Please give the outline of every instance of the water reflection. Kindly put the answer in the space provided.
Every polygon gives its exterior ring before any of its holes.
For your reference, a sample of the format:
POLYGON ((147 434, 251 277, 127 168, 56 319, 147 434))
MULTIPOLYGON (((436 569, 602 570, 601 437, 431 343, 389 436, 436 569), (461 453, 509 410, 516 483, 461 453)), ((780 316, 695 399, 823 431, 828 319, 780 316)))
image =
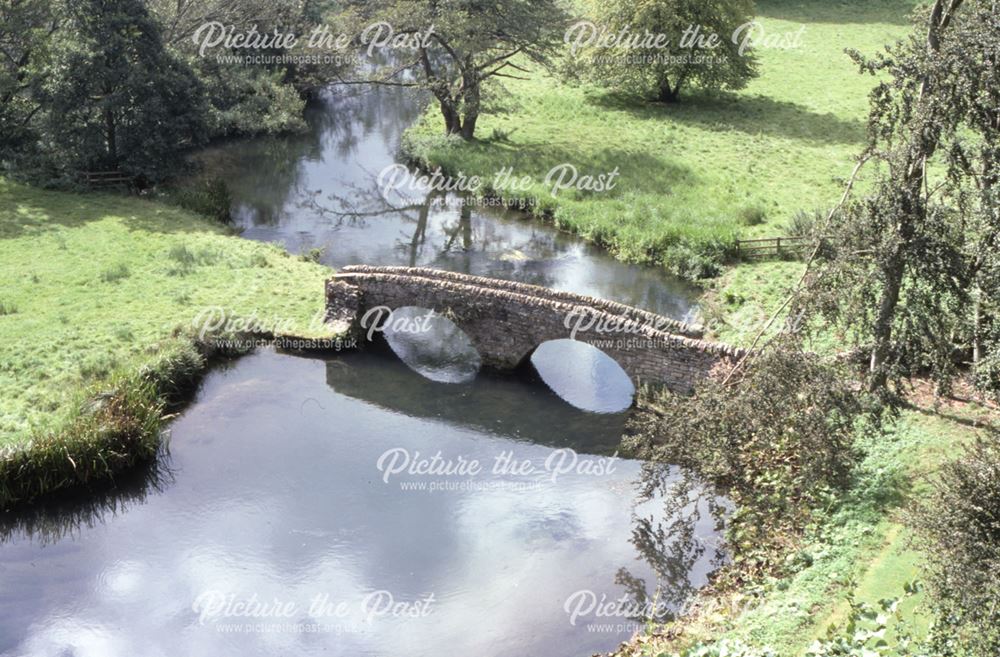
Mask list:
POLYGON ((173 482, 175 477, 166 443, 156 459, 149 463, 141 465, 121 475, 112 483, 98 486, 89 490, 86 495, 74 494, 60 495, 27 507, 17 512, 0 512, 0 544, 24 541, 31 541, 43 546, 66 540, 75 540, 85 533, 116 517, 144 504, 150 496, 163 493, 173 482))
POLYGON ((0 556, 0 654, 29 655, 295 654, 409 656, 452 654, 566 657, 608 650, 637 628, 621 619, 584 614, 570 622, 565 602, 579 590, 611 599, 668 590, 675 610, 716 565, 711 549, 718 532, 705 511, 715 500, 673 472, 660 472, 655 485, 673 482, 676 504, 652 487, 644 497, 642 463, 593 455, 591 450, 610 450, 620 432, 621 416, 596 416, 574 410, 542 388, 488 375, 458 386, 429 382, 391 358, 365 352, 330 361, 299 358, 263 351, 209 376, 195 403, 172 425, 169 486, 147 488, 123 507, 109 506, 82 524, 72 510, 49 507, 45 519, 8 519, 0 556), (296 604, 283 629, 229 631, 226 616, 205 616, 197 603, 207 593, 296 604), (389 451, 417 458, 464 459, 490 465, 481 475, 392 473, 377 465, 389 451), (362 602, 381 590, 408 604, 434 598, 428 616, 364 615, 362 602), (573 446, 582 462, 614 463, 601 472, 575 467, 552 477, 554 446, 573 446), (289 630, 317 621, 307 610, 317 596, 346 610, 318 631, 289 630), (515 466, 527 463, 536 469, 526 473, 515 466), (61 522, 73 531, 55 532, 61 522))
POLYGON ((624 411, 632 405, 635 389, 629 377, 619 364, 594 346, 575 340, 563 339, 545 342, 532 353, 530 360, 542 380, 559 396, 577 408, 599 413, 615 413, 624 411))
POLYGON ((531 385, 531 377, 521 372, 509 374, 483 373, 466 383, 452 384, 429 381, 390 354, 381 354, 374 350, 347 354, 326 363, 326 379, 329 386, 338 393, 388 411, 409 417, 433 420, 552 447, 569 447, 590 453, 611 454, 616 450, 625 427, 625 414, 594 414, 583 412, 571 406, 542 384, 531 385))
POLYGON ((445 383, 459 383, 471 381, 480 370, 481 360, 469 337, 451 320, 426 308, 402 307, 392 311, 381 331, 391 349, 407 366, 430 380, 445 383))
POLYGON ((692 472, 671 465, 643 462, 641 480, 642 498, 654 502, 659 513, 635 516, 631 541, 653 572, 653 585, 638 571, 623 567, 617 572, 616 581, 627 589, 629 597, 638 608, 651 608, 666 611, 657 619, 663 621, 673 618, 692 598, 691 582, 683 575, 699 564, 707 562, 713 572, 724 565, 728 559, 721 538, 726 519, 733 509, 733 505, 699 480, 692 472))
POLYGON ((416 186, 406 193, 387 193, 378 186, 378 173, 395 162, 401 133, 420 114, 420 103, 407 90, 385 88, 332 93, 312 106, 308 115, 310 131, 303 135, 236 141, 202 154, 207 174, 224 176, 234 195, 234 219, 247 238, 277 242, 296 253, 322 248, 324 263, 336 267, 352 264, 428 266, 460 272, 506 278, 620 301, 679 319, 692 319, 694 290, 658 269, 623 264, 575 237, 511 211, 496 211, 470 206, 456 197, 416 186))

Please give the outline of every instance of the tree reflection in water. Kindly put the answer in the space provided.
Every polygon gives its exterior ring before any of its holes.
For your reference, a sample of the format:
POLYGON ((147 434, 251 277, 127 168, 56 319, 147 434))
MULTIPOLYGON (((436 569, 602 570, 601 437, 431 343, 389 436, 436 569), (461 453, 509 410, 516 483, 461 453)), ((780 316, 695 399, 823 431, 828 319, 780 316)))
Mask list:
POLYGON ((727 562, 724 544, 704 540, 706 536, 721 536, 726 516, 732 511, 732 504, 703 482, 691 470, 652 462, 644 464, 640 486, 640 499, 648 502, 655 499, 662 506, 647 515, 637 513, 630 541, 656 574, 656 582, 652 586, 623 567, 616 574, 616 583, 625 587, 630 609, 650 612, 630 619, 637 622, 666 622, 681 614, 701 584, 696 580, 706 577, 727 562), (704 531, 709 525, 713 531, 704 531))

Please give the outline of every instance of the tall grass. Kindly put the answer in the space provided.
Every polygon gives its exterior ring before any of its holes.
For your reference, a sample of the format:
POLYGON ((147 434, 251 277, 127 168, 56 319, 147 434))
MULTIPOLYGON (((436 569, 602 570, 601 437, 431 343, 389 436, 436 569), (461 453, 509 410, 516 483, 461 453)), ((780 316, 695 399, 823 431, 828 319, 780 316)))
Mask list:
POLYGON ((155 457, 160 447, 164 424, 169 412, 178 408, 188 400, 212 362, 242 354, 249 350, 230 346, 240 344, 242 335, 215 335, 201 339, 188 335, 180 335, 155 347, 155 355, 140 366, 121 366, 105 380, 79 393, 68 416, 51 428, 35 432, 27 442, 0 450, 0 510, 4 510, 62 490, 106 481, 142 462, 147 462, 155 457), (225 350, 219 348, 220 343, 227 345, 225 350))
POLYGON ((142 377, 117 375, 91 397, 80 399, 65 424, 54 429, 37 433, 25 444, 6 448, 0 457, 0 509, 6 509, 54 491, 107 479, 139 462, 151 459, 158 449, 163 417, 163 401, 157 396, 154 384, 142 377))

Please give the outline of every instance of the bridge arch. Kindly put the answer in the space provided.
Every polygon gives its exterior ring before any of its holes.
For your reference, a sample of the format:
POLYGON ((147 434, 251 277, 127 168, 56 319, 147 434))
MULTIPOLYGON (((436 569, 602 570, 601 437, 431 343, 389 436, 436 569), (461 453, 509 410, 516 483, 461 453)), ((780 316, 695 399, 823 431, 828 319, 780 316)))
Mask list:
POLYGON ((597 413, 615 413, 623 411, 633 405, 636 389, 632 379, 620 364, 599 348, 579 340, 558 339, 545 342, 537 346, 525 359, 545 385, 563 400, 577 408, 597 413))
POLYGON ((697 381, 743 353, 725 344, 703 341, 700 328, 622 304, 522 283, 423 268, 359 266, 345 267, 326 283, 327 321, 342 320, 366 336, 368 327, 362 327, 362 319, 376 308, 392 309, 407 306, 423 306, 447 317, 465 332, 480 355, 483 366, 501 370, 514 370, 537 346, 550 340, 575 339, 595 346, 618 363, 636 386, 643 382, 661 384, 679 392, 688 392, 697 381))
POLYGON ((456 324, 447 317, 430 309, 414 306, 401 306, 393 309, 383 317, 377 319, 377 328, 391 350, 410 368, 430 380, 443 383, 465 383, 475 378, 481 367, 481 357, 468 335, 456 324))

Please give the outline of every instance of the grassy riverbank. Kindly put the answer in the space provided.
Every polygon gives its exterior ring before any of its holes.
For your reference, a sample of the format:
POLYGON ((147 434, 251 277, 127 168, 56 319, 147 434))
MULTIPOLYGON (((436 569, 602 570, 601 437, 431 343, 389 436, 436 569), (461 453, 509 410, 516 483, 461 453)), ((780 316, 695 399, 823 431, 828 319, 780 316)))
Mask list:
POLYGON ((870 55, 907 32, 911 0, 893 0, 877 3, 849 0, 835 4, 764 0, 758 3, 759 18, 768 33, 792 32, 806 26, 801 50, 760 50, 760 77, 739 93, 719 98, 694 95, 673 106, 650 103, 587 86, 570 86, 536 71, 528 81, 508 80, 510 112, 482 116, 478 130, 479 140, 470 144, 441 137, 441 120, 433 106, 408 134, 405 147, 409 155, 426 166, 491 180, 499 169, 510 166, 516 176, 530 175, 534 183, 525 196, 559 225, 607 247, 623 259, 664 264, 683 273, 706 273, 703 256, 716 257, 738 236, 783 234, 794 213, 828 207, 837 201, 863 142, 870 77, 861 75, 843 50, 851 47, 870 55), (548 171, 561 163, 572 163, 583 175, 620 170, 617 187, 606 193, 562 191, 553 199, 542 183, 548 171))
MULTIPOLYGON (((155 402, 164 384, 157 376, 188 376, 191 368, 204 354, 194 352, 190 339, 175 336, 178 328, 191 330, 193 320, 200 315, 253 317, 289 332, 307 334, 316 330, 313 321, 323 307, 323 282, 331 270, 293 257, 277 247, 237 238, 224 227, 176 208, 131 197, 107 194, 77 194, 40 190, 0 179, 0 328, 0 447, 9 454, 54 447, 82 432, 92 434, 88 444, 113 437, 98 426, 83 427, 92 414, 80 414, 90 392, 110 387, 136 393, 125 397, 138 407, 155 402), (146 375, 141 382, 129 377, 146 367, 146 375)), ((137 425, 128 429, 149 433, 137 425)))
MULTIPOLYGON (((830 509, 820 514, 787 559, 789 574, 736 590, 710 591, 703 595, 694 612, 664 632, 650 637, 641 637, 615 654, 619 657, 651 656, 666 657, 690 645, 715 645, 722 641, 738 641, 750 648, 740 657, 761 657, 769 647, 779 657, 804 656, 814 641, 823 639, 831 627, 843 634, 852 601, 875 605, 882 599, 903 598, 906 584, 922 580, 921 555, 911 543, 913 536, 903 517, 906 508, 927 493, 940 465, 955 457, 963 445, 971 443, 984 423, 998 421, 997 411, 971 402, 942 401, 937 405, 925 384, 911 395, 911 408, 904 410, 893 428, 883 435, 861 436, 858 443, 866 455, 857 468, 852 485, 830 509)), ((910 627, 918 638, 926 635, 932 616, 925 593, 921 593, 902 602, 899 620, 910 627)), ((890 625, 890 637, 897 625, 890 625)))

